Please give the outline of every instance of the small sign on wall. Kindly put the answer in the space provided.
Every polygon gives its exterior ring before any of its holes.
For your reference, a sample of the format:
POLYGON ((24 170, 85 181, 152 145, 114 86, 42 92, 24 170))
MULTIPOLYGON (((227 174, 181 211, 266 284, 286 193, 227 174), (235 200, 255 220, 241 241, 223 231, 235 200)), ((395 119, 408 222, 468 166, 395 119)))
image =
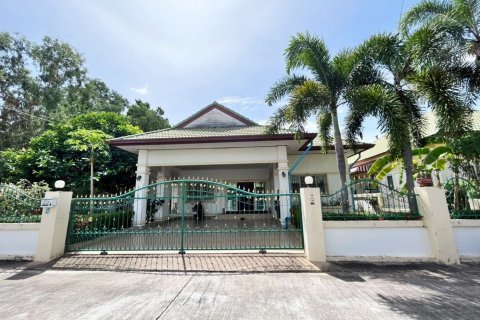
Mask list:
POLYGON ((57 200, 55 199, 41 199, 41 207, 44 208, 49 208, 56 207, 57 203, 57 200))

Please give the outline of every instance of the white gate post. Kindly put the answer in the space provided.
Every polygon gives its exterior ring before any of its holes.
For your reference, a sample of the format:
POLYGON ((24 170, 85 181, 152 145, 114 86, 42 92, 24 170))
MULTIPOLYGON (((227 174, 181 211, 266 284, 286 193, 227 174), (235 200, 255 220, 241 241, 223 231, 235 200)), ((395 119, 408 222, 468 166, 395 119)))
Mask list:
POLYGON ((39 234, 35 256, 35 261, 42 262, 47 262, 63 255, 65 251, 65 244, 68 227, 72 195, 72 192, 47 192, 45 195, 45 199, 51 199, 57 203, 50 208, 43 208, 39 234))
POLYGON ((416 187, 415 192, 418 196, 418 205, 419 211, 422 217, 427 230, 433 255, 437 262, 445 264, 459 264, 460 262, 449 211, 444 190, 437 187, 416 187))
POLYGON ((321 197, 319 188, 300 188, 300 194, 302 213, 302 219, 304 243, 306 256, 310 261, 319 262, 326 262, 325 240, 322 215, 321 197))

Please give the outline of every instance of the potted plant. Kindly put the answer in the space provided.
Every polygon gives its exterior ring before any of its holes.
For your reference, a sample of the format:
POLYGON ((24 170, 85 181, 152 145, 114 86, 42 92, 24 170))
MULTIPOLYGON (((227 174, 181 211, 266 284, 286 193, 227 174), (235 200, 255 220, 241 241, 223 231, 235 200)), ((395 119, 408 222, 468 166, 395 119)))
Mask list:
POLYGON ((417 178, 417 182, 420 186, 421 187, 433 186, 433 180, 431 174, 431 170, 423 170, 419 175, 417 178))

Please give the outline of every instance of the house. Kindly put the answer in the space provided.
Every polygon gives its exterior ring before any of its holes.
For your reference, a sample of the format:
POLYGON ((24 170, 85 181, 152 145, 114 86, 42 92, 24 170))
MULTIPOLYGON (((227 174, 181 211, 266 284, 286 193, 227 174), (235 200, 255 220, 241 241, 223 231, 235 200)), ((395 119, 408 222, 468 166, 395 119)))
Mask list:
MULTIPOLYGON (((355 180, 369 178, 368 172, 370 168, 377 159, 389 154, 388 137, 386 136, 378 137, 374 144, 374 146, 349 157, 347 161, 350 167, 350 172, 351 178, 355 180)), ((429 112, 424 115, 425 124, 423 136, 427 138, 435 135, 438 131, 436 118, 433 112, 429 112)), ((400 177, 400 170, 397 168, 387 175, 381 182, 393 189, 397 189, 401 188, 400 177)), ((480 111, 475 111, 472 115, 472 129, 475 131, 480 131, 480 111)), ((440 183, 443 183, 454 176, 452 170, 447 167, 447 169, 440 172, 440 183)), ((434 184, 437 183, 435 175, 434 178, 434 184)), ((427 147, 433 147, 436 145, 427 145, 427 147)))
MULTIPOLYGON (((171 128, 112 139, 109 144, 138 155, 136 190, 158 181, 186 178, 194 178, 221 181, 238 188, 260 193, 283 193, 298 192, 300 187, 304 186, 304 177, 310 175, 314 177, 314 184, 324 194, 337 191, 341 187, 336 158, 333 148, 325 154, 320 151, 319 141, 315 139, 317 133, 306 133, 299 139, 293 133, 285 131, 274 134, 266 133, 265 127, 216 102, 214 102, 171 128)), ((244 210, 255 210, 257 204, 249 204, 247 209, 245 204, 226 202, 221 206, 217 205, 209 209, 208 198, 204 204, 207 214, 215 215, 244 210)), ((146 203, 137 203, 135 207, 135 221, 140 225, 144 220, 146 203)), ((283 209, 279 218, 282 222, 290 213, 283 209)), ((159 220, 169 212, 159 213, 159 220)), ((354 153, 350 150, 346 149, 347 155, 354 153)))

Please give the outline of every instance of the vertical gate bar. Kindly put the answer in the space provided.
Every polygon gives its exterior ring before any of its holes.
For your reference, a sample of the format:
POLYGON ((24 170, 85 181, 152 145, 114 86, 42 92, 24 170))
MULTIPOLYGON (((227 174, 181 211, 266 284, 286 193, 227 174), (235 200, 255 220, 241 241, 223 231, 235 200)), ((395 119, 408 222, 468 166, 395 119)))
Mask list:
POLYGON ((181 230, 180 237, 181 235, 180 244, 180 249, 179 254, 185 254, 184 245, 184 233, 185 215, 185 211, 186 191, 186 184, 185 182, 181 182, 180 185, 182 189, 182 207, 181 226, 181 230))

